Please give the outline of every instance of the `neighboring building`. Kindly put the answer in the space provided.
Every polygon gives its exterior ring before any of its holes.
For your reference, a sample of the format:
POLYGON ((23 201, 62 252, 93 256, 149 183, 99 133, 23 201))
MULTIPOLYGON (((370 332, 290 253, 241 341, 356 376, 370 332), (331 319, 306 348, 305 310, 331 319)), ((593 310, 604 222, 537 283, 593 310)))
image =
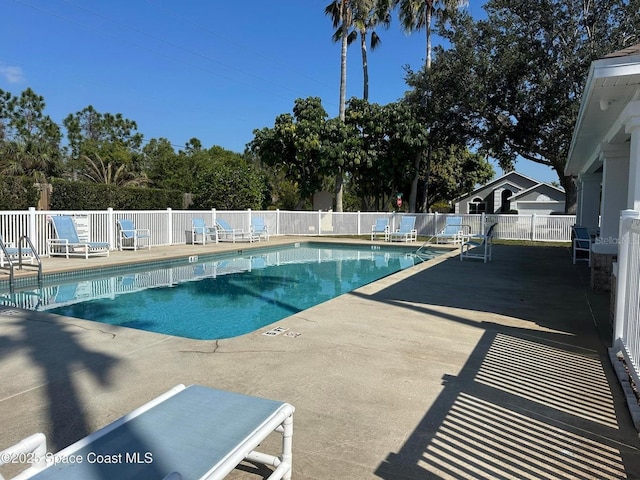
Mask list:
POLYGON ((507 213, 514 210, 521 214, 531 214, 546 215, 556 212, 564 212, 565 206, 565 195, 564 190, 530 178, 515 171, 512 171, 495 180, 490 182, 468 194, 455 200, 455 213, 466 214, 483 213, 492 214, 507 213))

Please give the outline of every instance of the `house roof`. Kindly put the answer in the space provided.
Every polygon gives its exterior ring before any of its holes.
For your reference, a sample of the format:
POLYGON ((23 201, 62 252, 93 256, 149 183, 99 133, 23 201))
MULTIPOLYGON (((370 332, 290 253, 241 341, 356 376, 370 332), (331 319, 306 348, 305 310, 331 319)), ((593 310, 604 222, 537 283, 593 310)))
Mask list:
POLYGON ((548 184, 544 182, 540 182, 535 185, 527 189, 519 191, 510 197, 509 200, 511 201, 516 199, 540 188, 540 187, 544 187, 549 188, 555 190, 563 195, 565 194, 564 189, 558 188, 552 185, 548 184))
POLYGON ((516 171, 511 171, 498 178, 487 183, 479 187, 471 192, 464 194, 453 200, 454 204, 466 198, 471 197, 475 195, 479 192, 488 188, 501 186, 501 183, 509 183, 509 180, 515 186, 519 184, 512 180, 514 176, 518 176, 525 179, 529 182, 535 184, 541 183, 536 180, 531 178, 516 171))
POLYGON ((640 99, 640 44, 638 44, 610 54, 601 59, 592 62, 586 82, 565 168, 565 175, 577 175, 581 173, 595 173, 600 169, 602 164, 599 158, 600 146, 602 142, 611 140, 617 135, 625 135, 624 128, 616 127, 616 122, 628 103, 640 99))

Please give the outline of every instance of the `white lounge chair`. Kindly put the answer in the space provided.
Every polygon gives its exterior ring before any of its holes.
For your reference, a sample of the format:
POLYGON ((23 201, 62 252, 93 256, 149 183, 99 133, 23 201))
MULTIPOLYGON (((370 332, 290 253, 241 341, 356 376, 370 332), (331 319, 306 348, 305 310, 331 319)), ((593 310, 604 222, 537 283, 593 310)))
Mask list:
POLYGON ((591 249, 592 241, 591 236, 587 228, 583 226, 572 226, 573 233, 572 252, 573 265, 578 261, 587 261, 589 266, 591 265, 591 249), (578 252, 582 252, 581 256, 578 252))
POLYGON ((371 241, 375 240, 377 236, 382 236, 385 242, 389 240, 389 222, 388 218, 377 218, 376 223, 372 225, 371 234, 371 241))
POLYGON ((207 241, 207 238, 215 243, 218 243, 219 237, 217 228, 207 226, 203 218, 193 218, 192 221, 191 240, 191 244, 200 243, 204 245, 207 241))
POLYGON ((462 242, 464 238, 470 236, 471 230, 470 225, 464 225, 462 222, 462 217, 456 216, 446 217, 444 228, 435 235, 437 245, 442 240, 443 243, 450 242, 457 244, 462 242))
POLYGON ((461 261, 465 258, 470 258, 483 259, 484 263, 492 260, 492 243, 497 223, 493 223, 487 230, 485 234, 479 234, 468 237, 461 243, 460 259, 461 261))
POLYGON ((218 235, 220 241, 231 241, 235 243, 237 241, 247 241, 252 242, 260 240, 260 237, 256 234, 250 231, 248 232, 241 229, 235 229, 230 226, 225 220, 221 219, 217 219, 216 222, 217 223, 218 235))
POLYGON ((55 454, 46 455, 46 437, 41 433, 34 434, 14 446, 0 452, 0 465, 15 457, 33 458, 39 460, 18 475, 21 480, 29 478, 101 480, 106 479, 222 479, 244 460, 275 467, 268 479, 291 479, 293 420, 294 407, 287 403, 218 390, 196 385, 188 386, 180 385, 175 388, 55 454), (277 456, 254 451, 273 431, 282 434, 281 450, 277 456), (60 459, 56 465, 52 459, 60 459))
POLYGON ((141 243, 147 242, 147 248, 150 249, 151 245, 150 238, 151 238, 149 229, 144 229, 136 228, 134 222, 129 219, 117 219, 118 231, 118 246, 119 250, 128 249, 136 250, 140 247, 141 243))
POLYGON ((408 242, 417 240, 417 231, 415 227, 416 216, 402 216, 400 224, 396 231, 389 234, 389 241, 401 241, 408 242))
POLYGON ((49 239, 47 243, 48 247, 48 252, 50 256, 64 256, 68 258, 71 256, 82 256, 88 259, 91 256, 96 256, 100 255, 109 256, 110 246, 109 242, 97 242, 81 241, 72 217, 64 215, 51 216, 52 223, 57 238, 49 239))
POLYGON ((259 239, 264 238, 268 242, 269 238, 268 228, 263 217, 251 217, 251 232, 255 235, 257 235, 259 239))

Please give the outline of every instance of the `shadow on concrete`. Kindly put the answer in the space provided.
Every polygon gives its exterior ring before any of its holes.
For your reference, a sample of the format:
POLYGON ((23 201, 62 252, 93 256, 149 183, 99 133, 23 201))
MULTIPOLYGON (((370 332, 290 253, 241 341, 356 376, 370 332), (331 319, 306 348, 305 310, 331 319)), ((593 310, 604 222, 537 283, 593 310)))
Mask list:
POLYGON ((608 295, 595 295, 589 290, 587 266, 573 266, 566 248, 536 248, 501 246, 494 249, 494 262, 460 261, 457 256, 416 274, 411 278, 425 287, 416 289, 401 281, 371 296, 353 292, 369 299, 466 324, 485 331, 459 375, 445 375, 442 379, 443 390, 398 452, 390 452, 377 468, 376 475, 383 479, 475 478, 640 478, 640 456, 638 435, 630 419, 621 390, 607 356, 611 332, 608 319, 608 295), (530 329, 487 322, 484 312, 537 323, 542 328, 530 329), (437 305, 479 312, 477 321, 445 313, 437 305))
MULTIPOLYGON (((26 356, 30 364, 41 372, 41 380, 35 388, 42 388, 42 398, 46 401, 48 431, 47 436, 47 452, 56 452, 91 433, 90 423, 87 413, 88 409, 80 395, 83 387, 75 383, 80 381, 79 372, 87 376, 86 380, 95 381, 106 390, 111 383, 110 377, 120 360, 110 355, 92 350, 81 343, 80 337, 86 334, 86 329, 57 319, 49 315, 45 319, 38 313, 8 309, 0 310, 5 327, 11 325, 11 333, 0 337, 0 351, 3 355, 16 354, 26 356)), ((91 478, 102 478, 106 480, 112 477, 101 469, 101 464, 95 464, 95 474, 91 478)), ((145 439, 137 438, 135 443, 145 452, 145 439)), ((14 469, 16 473, 28 465, 11 465, 6 468, 14 469)), ((153 478, 162 478, 165 474, 157 470, 153 478)), ((101 334, 111 337, 111 333, 101 332, 101 334)), ((131 437, 136 438, 136 432, 131 432, 131 437)), ((19 401, 20 391, 15 393, 19 401)), ((152 464, 146 468, 155 469, 152 464)))

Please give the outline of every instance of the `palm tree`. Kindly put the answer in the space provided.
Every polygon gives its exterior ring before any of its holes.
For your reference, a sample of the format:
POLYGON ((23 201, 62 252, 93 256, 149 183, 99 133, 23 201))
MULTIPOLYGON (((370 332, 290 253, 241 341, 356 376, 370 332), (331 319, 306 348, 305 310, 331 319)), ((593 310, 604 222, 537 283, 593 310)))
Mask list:
POLYGON ((85 155, 81 157, 85 162, 88 170, 81 174, 92 182, 124 186, 142 186, 149 183, 147 176, 143 173, 136 174, 129 171, 124 163, 117 167, 109 161, 106 165, 98 154, 95 154, 96 161, 85 155))
POLYGON ((409 33, 425 29, 426 35, 426 58, 425 63, 426 69, 430 69, 431 65, 432 39, 432 22, 434 17, 445 21, 450 15, 458 9, 468 5, 468 0, 387 0, 385 3, 389 6, 389 1, 391 9, 399 6, 399 18, 405 30, 409 33))
POLYGON ((360 0, 355 2, 353 6, 354 18, 353 25, 355 29, 348 37, 349 44, 354 40, 356 31, 359 33, 363 70, 363 99, 368 101, 369 89, 368 60, 367 57, 367 35, 371 33, 370 41, 371 51, 375 50, 382 41, 375 31, 375 27, 380 24, 386 27, 390 26, 390 14, 388 10, 378 10, 375 0, 360 0))
MULTIPOLYGON (((353 23, 353 13, 351 7, 351 2, 348 0, 335 0, 325 8, 325 14, 331 17, 333 25, 337 30, 333 37, 335 41, 338 38, 341 42, 341 64, 340 87, 339 114, 339 118, 343 123, 345 119, 346 103, 346 85, 347 63, 347 52, 349 31, 353 23)), ((344 181, 343 172, 341 171, 336 174, 335 182, 336 212, 343 212, 343 201, 344 181)))
POLYGON ((339 114, 340 118, 343 122, 345 118, 346 102, 346 84, 347 62, 347 49, 349 41, 349 31, 353 24, 353 13, 351 7, 351 2, 348 0, 335 0, 325 8, 325 14, 331 17, 333 27, 337 29, 333 36, 334 41, 341 41, 341 64, 340 87, 339 114))

